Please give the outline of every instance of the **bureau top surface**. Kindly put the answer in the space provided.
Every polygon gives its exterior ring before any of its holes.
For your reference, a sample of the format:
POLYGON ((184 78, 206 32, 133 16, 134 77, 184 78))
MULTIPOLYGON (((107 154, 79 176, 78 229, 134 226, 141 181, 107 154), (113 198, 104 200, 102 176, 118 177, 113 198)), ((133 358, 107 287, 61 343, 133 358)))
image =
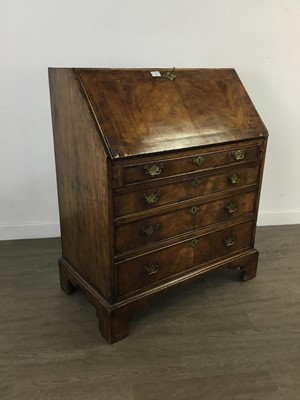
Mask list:
POLYGON ((160 69, 84 69, 74 69, 77 75, 92 109, 108 152, 112 158, 119 158, 177 150, 222 143, 228 143, 240 140, 255 138, 267 135, 267 131, 244 88, 234 69, 178 69, 174 71, 176 78, 172 80, 165 78, 164 74, 170 70, 160 69), (158 71, 160 76, 152 76, 151 71, 158 71))

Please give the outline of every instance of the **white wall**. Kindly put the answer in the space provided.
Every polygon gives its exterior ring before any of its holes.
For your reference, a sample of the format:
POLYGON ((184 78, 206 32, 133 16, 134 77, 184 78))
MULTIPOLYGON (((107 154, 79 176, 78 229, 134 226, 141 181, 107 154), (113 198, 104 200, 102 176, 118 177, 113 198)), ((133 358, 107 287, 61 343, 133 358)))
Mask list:
POLYGON ((232 67, 236 68, 270 133, 259 219, 259 224, 281 224, 300 223, 300 187, 299 183, 300 121, 299 101, 300 85, 300 0, 147 0, 1 0, 0 5, 0 181, 0 239, 59 236, 58 211, 47 76, 47 66, 132 67, 232 67))

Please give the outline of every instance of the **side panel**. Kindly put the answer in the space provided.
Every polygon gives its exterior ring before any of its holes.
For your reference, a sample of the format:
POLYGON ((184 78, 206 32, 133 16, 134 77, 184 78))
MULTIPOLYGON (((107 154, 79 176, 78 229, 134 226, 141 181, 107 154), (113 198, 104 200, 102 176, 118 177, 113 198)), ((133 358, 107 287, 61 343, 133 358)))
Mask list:
POLYGON ((113 287, 112 283, 114 279, 111 257, 112 252, 111 213, 110 163, 98 133, 97 128, 80 87, 80 83, 72 69, 49 69, 50 90, 53 128, 59 201, 63 256, 87 281, 100 291, 102 295, 109 300, 113 299, 113 287))

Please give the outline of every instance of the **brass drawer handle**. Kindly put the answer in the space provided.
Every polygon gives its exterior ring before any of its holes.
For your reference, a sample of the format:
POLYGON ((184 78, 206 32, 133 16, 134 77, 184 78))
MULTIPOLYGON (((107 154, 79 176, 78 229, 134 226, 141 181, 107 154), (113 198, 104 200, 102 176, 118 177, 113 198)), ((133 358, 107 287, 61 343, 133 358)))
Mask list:
POLYGON ((234 213, 237 209, 237 203, 230 203, 225 207, 225 211, 226 210, 228 214, 230 214, 234 213))
POLYGON ((152 264, 148 266, 144 266, 144 270, 147 275, 152 275, 157 273, 159 269, 159 265, 157 264, 152 264))
POLYGON ((153 204, 157 203, 160 198, 160 196, 161 192, 159 191, 155 193, 150 193, 149 195, 145 194, 143 196, 145 203, 149 205, 153 205, 153 204))
POLYGON ((235 150, 237 151, 233 151, 231 154, 233 158, 235 161, 239 161, 243 159, 244 159, 245 155, 245 152, 242 150, 235 150))
POLYGON ((195 215, 199 210, 199 208, 195 206, 192 206, 189 210, 189 212, 193 215, 195 215))
POLYGON ((232 184, 235 184, 239 182, 240 178, 237 174, 234 174, 230 176, 229 179, 232 184))
POLYGON ((195 178, 191 183, 191 185, 192 187, 197 188, 199 187, 201 183, 201 179, 197 178, 195 178))
POLYGON ((230 246, 234 245, 235 241, 235 238, 233 237, 229 237, 225 239, 224 240, 223 242, 226 247, 230 247, 230 246))
POLYGON ((196 157, 193 161, 193 163, 199 167, 202 165, 205 159, 202 155, 200 155, 196 157))
POLYGON ((150 237, 155 235, 158 231, 160 227, 159 223, 154 225, 151 225, 146 228, 147 227, 142 227, 140 231, 141 231, 141 234, 147 237, 150 237))
POLYGON ((147 166, 149 165, 144 166, 145 174, 149 174, 152 178, 153 177, 160 175, 162 171, 163 167, 163 165, 161 164, 158 165, 154 164, 150 166, 147 166))
POLYGON ((190 246, 194 248, 199 242, 199 239, 193 238, 195 239, 192 239, 189 243, 190 246))

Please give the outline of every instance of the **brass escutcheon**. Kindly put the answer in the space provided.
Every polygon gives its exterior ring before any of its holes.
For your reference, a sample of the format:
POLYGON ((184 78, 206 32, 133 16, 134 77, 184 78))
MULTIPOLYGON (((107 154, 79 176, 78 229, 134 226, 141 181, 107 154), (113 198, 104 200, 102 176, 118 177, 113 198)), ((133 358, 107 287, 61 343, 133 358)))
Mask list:
POLYGON ((240 179, 238 175, 236 174, 234 174, 230 176, 229 179, 232 184, 234 184, 238 183, 240 179))
POLYGON ((244 159, 245 155, 245 154, 244 150, 235 150, 237 151, 233 151, 231 154, 234 160, 237 161, 244 159))
POLYGON ((189 242, 190 246, 194 248, 199 242, 199 239, 195 238, 193 239, 189 242))
POLYGON ((152 264, 148 266, 144 266, 144 270, 148 275, 152 275, 158 272, 159 268, 159 264, 152 264))
POLYGON ((147 166, 149 165, 144 166, 145 174, 149 174, 152 177, 156 176, 161 174, 163 167, 163 165, 161 164, 158 165, 154 164, 151 166, 147 166))
POLYGON ((192 206, 189 210, 189 212, 193 215, 195 215, 199 210, 199 208, 195 206, 192 206))
POLYGON ((193 163, 199 167, 202 165, 205 159, 202 155, 200 155, 196 157, 193 161, 193 163))
POLYGON ((140 233, 147 237, 150 237, 156 234, 160 227, 159 223, 154 225, 151 225, 146 228, 147 227, 142 227, 140 231, 142 232, 140 233))
POLYGON ((158 201, 160 197, 161 192, 159 191, 155 193, 150 193, 149 195, 145 194, 143 196, 144 202, 149 205, 153 205, 158 202, 158 201))
POLYGON ((191 183, 191 185, 192 187, 197 188, 199 187, 201 183, 201 179, 197 178, 195 178, 191 183))
POLYGON ((225 211, 226 210, 228 214, 230 214, 234 213, 237 209, 237 203, 230 203, 225 207, 225 211))
POLYGON ((172 71, 168 72, 166 72, 163 76, 168 79, 172 81, 176 78, 176 74, 174 73, 175 67, 173 67, 172 71))
POLYGON ((229 237, 225 239, 224 240, 223 242, 226 247, 230 247, 230 246, 234 245, 235 241, 235 238, 233 237, 229 237))

